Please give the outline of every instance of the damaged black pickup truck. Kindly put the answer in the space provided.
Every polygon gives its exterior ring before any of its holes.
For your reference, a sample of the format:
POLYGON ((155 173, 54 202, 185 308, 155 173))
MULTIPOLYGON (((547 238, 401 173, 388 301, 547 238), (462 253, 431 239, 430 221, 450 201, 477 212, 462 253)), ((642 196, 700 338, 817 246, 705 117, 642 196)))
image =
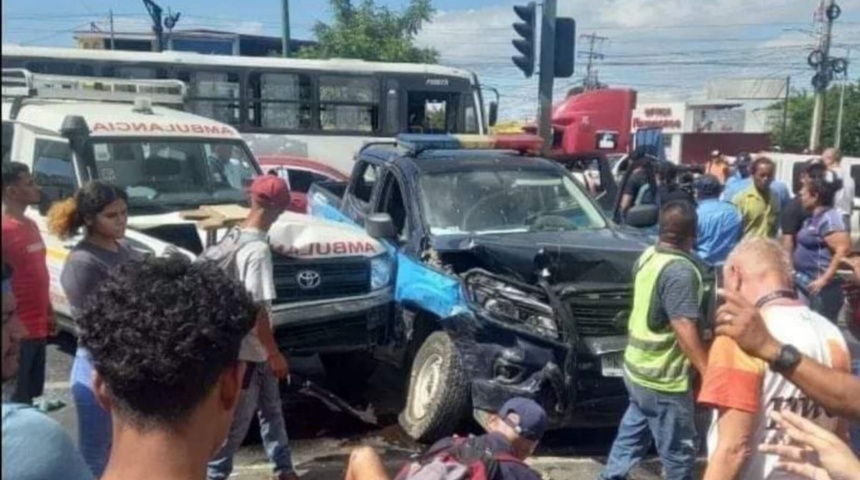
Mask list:
POLYGON ((397 258, 395 300, 398 307, 390 343, 401 350, 400 364, 411 372, 400 424, 415 439, 430 441, 450 433, 468 413, 491 412, 512 396, 530 396, 545 406, 555 426, 616 424, 628 401, 622 379, 622 356, 626 341, 626 322, 632 300, 631 275, 634 262, 651 241, 637 230, 619 227, 608 220, 578 182, 558 163, 518 153, 516 144, 510 150, 464 149, 454 140, 424 135, 401 135, 396 143, 367 145, 359 152, 349 184, 326 183, 314 185, 309 193, 311 214, 364 226, 385 238, 397 258))

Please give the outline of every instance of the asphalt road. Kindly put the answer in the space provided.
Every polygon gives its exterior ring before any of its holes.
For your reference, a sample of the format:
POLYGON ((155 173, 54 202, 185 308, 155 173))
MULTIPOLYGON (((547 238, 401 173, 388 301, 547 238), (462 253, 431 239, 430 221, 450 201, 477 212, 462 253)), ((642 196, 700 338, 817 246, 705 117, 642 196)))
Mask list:
MULTIPOLYGON (((302 398, 286 400, 286 414, 294 461, 299 475, 308 480, 332 480, 342 478, 349 453, 355 446, 372 446, 380 452, 393 474, 414 452, 422 448, 407 437, 397 425, 394 418, 383 418, 380 426, 370 427, 340 413, 333 412, 316 400, 302 398)), ((610 447, 616 431, 610 429, 582 429, 549 432, 531 463, 548 478, 559 480, 587 479, 596 477, 603 465, 604 458, 610 447)), ((48 353, 46 397, 65 401, 68 406, 51 414, 76 440, 76 417, 68 382, 72 362, 71 341, 60 345, 50 345, 48 353)), ((238 454, 233 479, 258 480, 271 478, 271 470, 263 450, 257 439, 251 438, 238 454)), ((636 480, 660 479, 660 463, 653 457, 638 467, 630 477, 636 480)), ((847 333, 853 356, 860 356, 860 344, 847 333)))

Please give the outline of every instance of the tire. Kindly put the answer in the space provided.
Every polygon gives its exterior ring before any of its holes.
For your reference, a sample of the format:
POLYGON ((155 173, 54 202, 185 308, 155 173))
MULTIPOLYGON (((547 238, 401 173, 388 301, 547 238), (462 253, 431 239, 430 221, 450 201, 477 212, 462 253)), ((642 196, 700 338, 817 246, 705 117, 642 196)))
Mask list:
POLYGON ((445 332, 437 331, 427 337, 414 358, 412 365, 405 408, 399 417, 401 427, 415 440, 425 443, 430 443, 453 433, 456 428, 469 413, 469 384, 459 353, 450 337, 445 332))

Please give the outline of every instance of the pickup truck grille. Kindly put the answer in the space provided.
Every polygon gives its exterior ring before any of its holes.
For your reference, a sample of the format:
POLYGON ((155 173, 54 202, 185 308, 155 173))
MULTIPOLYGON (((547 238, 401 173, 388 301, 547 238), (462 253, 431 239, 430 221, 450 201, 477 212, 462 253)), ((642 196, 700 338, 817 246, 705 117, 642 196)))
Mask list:
POLYGON ((299 260, 273 252, 274 275, 277 297, 274 304, 281 304, 305 301, 314 301, 368 294, 370 290, 370 261, 364 257, 348 258, 299 260), (318 281, 313 280, 318 275, 318 281))
POLYGON ((620 290, 616 291, 584 294, 574 294, 564 299, 570 309, 576 324, 577 331, 580 336, 605 336, 626 334, 626 317, 622 325, 618 325, 616 318, 620 311, 628 315, 632 305, 632 292, 628 290, 620 290))

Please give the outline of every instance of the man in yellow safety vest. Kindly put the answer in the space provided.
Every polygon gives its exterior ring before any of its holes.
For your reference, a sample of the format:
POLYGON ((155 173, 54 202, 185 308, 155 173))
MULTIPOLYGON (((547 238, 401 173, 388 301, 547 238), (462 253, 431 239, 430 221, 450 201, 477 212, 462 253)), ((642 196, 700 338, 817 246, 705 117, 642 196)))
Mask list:
POLYGON ((690 253, 695 245, 697 226, 696 210, 689 202, 671 201, 661 207, 657 245, 646 250, 636 263, 635 270, 633 307, 629 320, 628 333, 629 339, 624 361, 625 381, 629 395, 629 406, 623 418, 605 468, 600 478, 605 480, 626 478, 629 471, 648 452, 653 437, 664 468, 664 478, 672 480, 692 479, 696 450, 696 433, 694 421, 694 400, 691 384, 690 364, 703 374, 707 361, 707 354, 699 335, 697 325, 702 319, 700 314, 704 288, 700 264, 690 253))

